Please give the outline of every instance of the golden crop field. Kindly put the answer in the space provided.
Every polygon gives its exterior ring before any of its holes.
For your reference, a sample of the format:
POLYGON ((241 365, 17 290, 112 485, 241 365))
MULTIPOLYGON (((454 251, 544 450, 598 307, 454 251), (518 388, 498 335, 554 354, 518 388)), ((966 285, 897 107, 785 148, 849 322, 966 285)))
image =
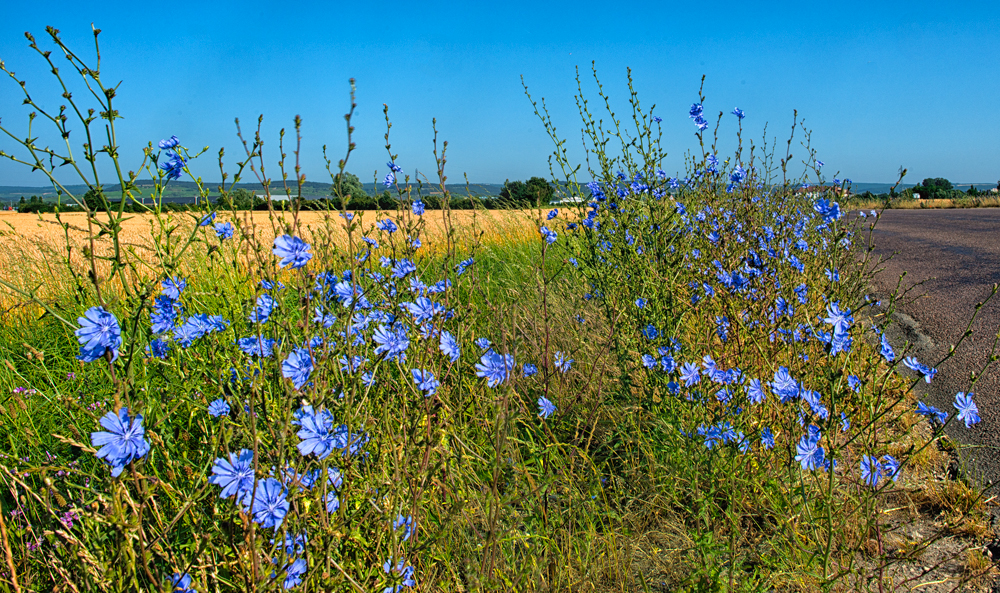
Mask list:
MULTIPOLYGON (((0 240, 6 251, 12 246, 21 247, 43 244, 61 248, 65 242, 66 233, 55 214, 23 214, 11 212, 0 212, 0 240)), ((457 210, 450 213, 452 224, 459 233, 482 232, 484 241, 503 241, 511 238, 510 233, 520 234, 531 230, 532 211, 457 210)), ((254 228, 262 240, 270 241, 273 237, 272 228, 294 223, 291 213, 275 213, 273 224, 268 211, 239 212, 235 218, 227 214, 219 215, 215 222, 230 220, 243 228, 254 228)), ((137 247, 150 247, 152 233, 159 224, 153 215, 126 215, 120 235, 121 241, 137 247)), ((335 212, 302 211, 298 215, 298 224, 308 232, 314 232, 330 223, 331 227, 343 231, 344 220, 335 212)), ((68 224, 70 240, 78 241, 87 236, 87 221, 84 213, 65 213, 60 216, 61 223, 68 224)), ((429 239, 441 238, 445 225, 443 211, 428 211, 423 217, 425 224, 424 234, 429 239)), ((371 228, 379 218, 390 218, 399 223, 401 217, 395 212, 360 211, 355 213, 363 231, 371 228)), ((200 215, 192 213, 170 213, 162 215, 167 224, 190 229, 200 215)), ((98 219, 107 223, 107 215, 99 212, 98 219)), ((406 212, 405 218, 417 219, 406 212)))
MULTIPOLYGON (((83 255, 89 250, 92 234, 95 254, 107 256, 113 253, 113 243, 109 235, 98 236, 100 228, 88 224, 85 213, 43 214, 27 214, 0 211, 0 279, 26 289, 42 286, 41 294, 51 294, 67 277, 66 255, 77 270, 86 270, 88 263, 83 255)), ((345 246, 347 241, 345 222, 338 212, 306 211, 298 213, 297 221, 290 213, 256 211, 217 215, 215 222, 231 221, 236 229, 234 238, 228 242, 250 258, 255 245, 268 247, 278 233, 295 232, 308 241, 345 246)), ((201 214, 183 212, 164 214, 158 218, 152 215, 125 214, 118 237, 123 258, 157 274, 163 253, 155 248, 163 245, 168 235, 175 244, 189 237, 201 214)), ((458 210, 450 212, 453 241, 462 247, 474 244, 503 244, 537 237, 536 211, 517 211, 458 210)), ((354 241, 360 241, 360 234, 368 233, 384 242, 384 237, 373 230, 375 223, 382 218, 392 218, 400 228, 397 240, 405 240, 405 228, 418 222, 421 241, 431 249, 440 249, 446 234, 445 213, 430 209, 420 219, 407 212, 360 211, 355 213, 358 224, 354 241)), ((205 253, 204 243, 219 245, 212 226, 199 229, 196 235, 202 246, 193 250, 205 253)), ((98 274, 103 276, 109 268, 107 262, 98 262, 98 274)), ((97 219, 106 224, 109 216, 100 212, 97 219)))

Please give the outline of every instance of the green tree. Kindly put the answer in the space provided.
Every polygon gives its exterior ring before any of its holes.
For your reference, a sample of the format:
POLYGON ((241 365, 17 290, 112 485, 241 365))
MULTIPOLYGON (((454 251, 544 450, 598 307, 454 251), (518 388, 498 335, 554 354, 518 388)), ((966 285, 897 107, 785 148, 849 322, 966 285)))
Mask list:
POLYGON ((370 196, 366 193, 362 193, 358 195, 351 193, 350 198, 347 203, 347 208, 354 210, 374 210, 378 208, 378 201, 377 197, 370 196))
POLYGON ((521 181, 512 181, 506 180, 500 192, 499 196, 504 199, 513 202, 519 202, 525 198, 526 192, 525 183, 521 181))
POLYGON ((90 211, 101 211, 105 210, 104 204, 104 200, 96 189, 92 188, 87 191, 83 198, 84 203, 90 211))
POLYGON ((331 195, 345 199, 350 196, 352 201, 365 202, 368 195, 365 191, 359 178, 355 175, 345 171, 341 180, 341 174, 335 175, 331 189, 331 195))
POLYGON ((391 194, 389 190, 385 190, 377 198, 378 208, 385 210, 392 210, 399 207, 399 203, 391 194))
POLYGON ((920 193, 921 197, 927 199, 945 199, 950 198, 953 192, 953 187, 950 181, 944 178, 925 178, 919 187, 913 189, 915 192, 920 193))
POLYGON ((526 182, 526 187, 532 204, 537 200, 542 204, 548 204, 551 200, 554 194, 554 188, 550 185, 548 181, 540 177, 532 177, 526 182))
POLYGON ((220 209, 231 210, 253 210, 258 199, 254 193, 248 190, 241 188, 235 190, 222 195, 217 199, 216 204, 220 209))
POLYGON ((554 188, 544 179, 540 177, 532 177, 527 182, 517 181, 506 181, 500 193, 500 197, 509 205, 517 207, 529 207, 539 202, 544 205, 550 202, 554 194, 554 188))

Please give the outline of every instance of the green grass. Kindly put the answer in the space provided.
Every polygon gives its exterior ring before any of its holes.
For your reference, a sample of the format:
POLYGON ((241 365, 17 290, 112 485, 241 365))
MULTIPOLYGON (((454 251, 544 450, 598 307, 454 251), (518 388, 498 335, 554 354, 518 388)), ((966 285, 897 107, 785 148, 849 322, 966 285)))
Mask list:
MULTIPOLYGON (((157 236, 158 260, 133 251, 98 263, 99 277, 61 264, 58 250, 41 266, 0 273, 8 298, 21 301, 0 323, 0 440, 9 450, 0 467, 4 587, 16 590, 169 591, 171 575, 187 574, 198 591, 246 590, 403 591, 820 591, 878 589, 898 583, 894 571, 942 536, 982 534, 983 489, 967 485, 933 486, 944 429, 914 415, 916 376, 897 373, 906 346, 888 357, 879 338, 887 323, 866 299, 873 263, 861 253, 868 230, 822 201, 794 193, 803 179, 775 188, 773 161, 742 152, 723 160, 688 154, 688 182, 668 181, 654 122, 629 84, 634 131, 607 130, 580 100, 594 203, 548 222, 540 210, 531 226, 494 222, 432 238, 408 212, 395 213, 399 230, 367 231, 371 246, 354 227, 349 250, 331 222, 308 230, 271 218, 273 235, 292 234, 308 240, 312 260, 287 268, 257 236, 218 240, 210 227, 157 236), (96 455, 93 437, 106 413, 142 414, 142 454, 122 462, 120 475, 96 455), (901 552, 882 544, 909 516, 915 495, 956 517, 951 532, 937 532, 901 552), (103 344, 107 358, 79 363, 74 319, 98 305, 120 322, 122 344, 103 344), (253 457, 240 500, 219 494, 225 461, 253 457), (163 336, 152 335, 153 308, 180 312, 163 336), (160 279, 183 276, 189 283, 177 300, 161 295, 160 279), (875 458, 886 471, 874 485, 863 476, 862 461, 875 458), (147 353, 155 338, 168 342, 171 351, 162 360, 147 353), (273 346, 273 356, 255 356, 241 339, 273 346), (195 315, 219 315, 227 322, 208 332, 195 315), (462 350, 455 360, 440 343, 448 331, 462 350), (230 414, 209 415, 209 402, 226 401, 230 414), (536 232, 543 223, 558 233, 552 245, 536 232)), ((556 146, 550 166, 564 173, 561 189, 584 195, 543 104, 539 117, 556 146)), ((956 583, 985 574, 980 558, 968 556, 956 583)))
MULTIPOLYGON (((532 588, 574 589, 587 583, 601 590, 642 589, 649 573, 673 580, 678 587, 709 588, 727 579, 714 555, 732 552, 725 527, 703 522, 721 508, 701 498, 742 499, 741 491, 758 489, 753 477, 724 464, 693 483, 690 477, 712 466, 692 466, 702 446, 678 438, 675 415, 663 391, 640 380, 623 383, 622 361, 613 357, 601 308, 591 303, 581 310, 579 296, 587 288, 569 270, 565 255, 547 254, 544 272, 538 267, 539 241, 481 245, 476 251, 475 278, 454 291, 466 349, 475 337, 488 336, 522 360, 537 360, 559 348, 586 365, 566 380, 554 375, 550 386, 576 420, 554 424, 548 434, 529 422, 533 399, 515 388, 506 402, 486 401, 471 386, 454 388, 446 402, 448 423, 437 443, 422 442, 447 475, 461 474, 460 489, 443 488, 444 498, 426 512, 434 523, 422 569, 444 565, 453 568, 432 573, 431 582, 521 590, 532 588), (648 395, 637 400, 622 389, 640 389, 648 395), (723 490, 709 484, 728 475, 723 490), (503 415, 516 408, 528 409, 510 418, 503 415)), ((77 345, 71 331, 51 316, 20 316, 3 324, 0 334, 0 384, 6 386, 0 434, 11 455, 30 459, 18 466, 41 480, 74 461, 95 478, 106 469, 72 442, 86 444, 99 416, 112 406, 115 395, 106 367, 74 361, 77 345), (10 392, 16 385, 38 390, 29 395, 10 392), (58 456, 46 462, 45 451, 58 456)), ((138 356, 130 373, 142 393, 129 394, 132 399, 146 399, 147 418, 170 414, 169 424, 158 421, 153 429, 164 454, 153 453, 147 463, 166 467, 173 477, 197 491, 203 470, 176 460, 190 445, 211 443, 213 429, 196 410, 226 391, 213 376, 210 349, 173 369, 138 356), (178 409, 192 410, 179 418, 178 409)), ((201 255, 203 271, 187 289, 191 309, 217 311, 235 320, 252 300, 252 279, 224 262, 201 255)), ((768 557, 766 545, 752 557, 760 574, 743 585, 796 581, 797 577, 775 579, 795 558, 768 557)), ((770 507, 785 503, 755 499, 754 506, 741 509, 765 526, 782 520, 770 507)), ((420 443, 420 421, 401 432, 420 443)), ((428 272, 442 267, 441 256, 424 262, 428 272)), ((193 521, 186 529, 212 531, 205 524, 193 521)), ((73 488, 57 488, 58 495, 69 501, 73 488)), ((56 303, 71 304, 73 294, 54 297, 56 303)), ((47 583, 47 578, 28 569, 27 574, 47 583)), ((285 307, 294 308, 294 299, 284 298, 285 307)), ((767 528, 754 537, 770 538, 767 528)), ((281 389, 272 395, 281 406, 281 389)), ((750 535, 737 548, 752 544, 750 535)))

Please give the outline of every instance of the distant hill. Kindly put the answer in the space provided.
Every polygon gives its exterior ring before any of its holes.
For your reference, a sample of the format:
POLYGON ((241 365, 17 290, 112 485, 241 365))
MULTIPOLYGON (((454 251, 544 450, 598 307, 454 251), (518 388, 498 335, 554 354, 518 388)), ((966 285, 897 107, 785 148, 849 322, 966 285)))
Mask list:
MULTIPOLYGON (((50 187, 24 186, 0 186, 0 205, 16 205, 22 196, 28 199, 33 195, 39 196, 45 201, 54 202, 57 198, 56 192, 50 187)), ((497 183, 472 183, 467 186, 463 184, 447 184, 447 190, 457 197, 473 196, 478 197, 498 196, 504 184, 497 183)), ((165 201, 179 203, 193 203, 197 194, 197 185, 192 181, 173 181, 168 184, 164 194, 165 201)), ((311 181, 303 184, 303 196, 308 199, 316 199, 331 195, 331 184, 311 181)), ((878 182, 854 182, 851 187, 852 191, 857 194, 869 191, 874 194, 888 193, 894 183, 878 182)), ((996 182, 968 183, 953 183, 953 188, 965 191, 974 186, 984 192, 996 187, 996 182)), ((369 182, 362 185, 369 195, 380 193, 386 189, 383 185, 369 182)), ((261 185, 254 183, 240 183, 233 188, 244 189, 263 195, 261 185)), ((143 195, 147 197, 151 195, 153 184, 149 181, 136 183, 143 195)), ((275 196, 285 196, 285 190, 280 182, 273 182, 271 186, 271 194, 275 196)), ((70 185, 66 188, 79 197, 87 192, 86 185, 70 185)), ((431 195, 440 194, 440 186, 423 186, 421 195, 431 195)), ((218 182, 207 184, 211 200, 218 196, 218 182)), ((120 191, 120 187, 116 184, 107 187, 106 191, 114 197, 120 191)), ((901 183, 897 189, 898 191, 915 186, 917 184, 901 183)), ((294 195, 296 188, 293 183, 288 186, 294 195)), ((414 192, 418 189, 413 185, 414 192)), ((395 193, 395 187, 390 192, 395 193)))
MULTIPOLYGON (((888 193, 894 183, 853 182, 851 186, 852 192, 857 194, 869 191, 874 194, 888 193)), ((953 188, 963 191, 967 191, 970 187, 974 186, 981 191, 986 191, 997 186, 996 182, 968 183, 960 183, 952 182, 953 188)), ((914 187, 920 184, 904 183, 900 183, 896 191, 901 191, 904 189, 914 187)))
MULTIPOLYGON (((0 204, 6 205, 15 204, 24 196, 27 200, 34 194, 46 201, 55 202, 58 194, 49 186, 42 187, 32 186, 0 186, 0 204)), ((194 202, 197 195, 197 184, 189 181, 173 181, 168 184, 164 192, 164 199, 169 202, 188 203, 194 202)), ((456 196, 463 197, 470 195, 478 197, 498 196, 503 184, 474 183, 467 186, 463 184, 446 184, 447 190, 456 196)), ((331 195, 331 183, 305 182, 302 189, 303 196, 308 199, 323 198, 331 195)), ((259 194, 264 194, 262 187, 256 183, 239 183, 233 189, 243 189, 259 194)), ((137 182, 137 186, 142 195, 148 198, 151 194, 153 186, 152 182, 137 182)), ((367 183, 363 184, 366 192, 370 194, 380 193, 386 189, 382 184, 367 183)), ((78 197, 82 197, 87 191, 87 185, 69 185, 65 188, 78 197)), ((279 182, 272 182, 270 189, 273 196, 285 196, 284 186, 279 182)), ((422 195, 440 194, 440 186, 425 186, 421 191, 422 195)), ((218 196, 218 182, 206 184, 212 199, 218 196)), ((110 196, 114 196, 120 192, 120 185, 107 185, 105 190, 110 196)), ((293 182, 288 186, 294 196, 297 188, 293 182)), ((416 185, 412 190, 416 193, 416 185)), ((390 192, 395 193, 395 187, 390 192)))

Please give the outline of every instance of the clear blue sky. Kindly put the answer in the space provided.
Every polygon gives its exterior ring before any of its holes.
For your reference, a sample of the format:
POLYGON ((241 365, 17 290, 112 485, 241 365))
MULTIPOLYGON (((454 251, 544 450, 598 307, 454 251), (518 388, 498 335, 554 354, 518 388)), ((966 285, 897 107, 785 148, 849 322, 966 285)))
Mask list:
MULTIPOLYGON (((747 134, 759 138, 764 130, 785 139, 794 108, 805 118, 827 172, 866 182, 893 181, 899 166, 909 167, 908 182, 943 176, 955 182, 980 182, 1000 179, 1000 2, 868 2, 725 3, 586 3, 503 2, 492 6, 468 2, 186 2, 9 2, 0 25, 0 56, 47 106, 61 103, 42 60, 28 48, 22 33, 32 31, 44 47, 52 47, 43 28, 51 23, 80 54, 92 56, 91 21, 102 30, 103 80, 121 82, 116 106, 125 117, 119 129, 125 168, 137 167, 144 143, 176 134, 188 148, 212 147, 195 169, 209 181, 219 180, 214 155, 224 145, 231 165, 239 151, 233 120, 239 116, 246 132, 262 113, 272 174, 277 175, 277 131, 299 114, 304 118, 303 167, 309 181, 327 181, 319 149, 327 143, 336 161, 344 152, 349 77, 357 78, 356 144, 348 169, 367 181, 386 173, 382 103, 390 105, 393 149, 405 171, 433 172, 431 119, 437 117, 440 138, 449 140, 449 181, 497 182, 548 174, 547 156, 553 149, 522 91, 521 74, 537 98, 545 98, 560 131, 579 147, 579 119, 574 101, 574 66, 588 74, 592 59, 621 114, 626 110, 625 68, 630 65, 641 100, 663 116, 669 171, 683 170, 683 152, 695 146, 694 127, 686 115, 705 73, 708 113, 743 108, 747 134)), ((25 134, 27 114, 17 87, 6 77, 0 81, 0 117, 4 126, 25 134)), ((43 185, 46 179, 5 161, 0 163, 0 185, 43 185)), ((731 137, 735 118, 726 116, 722 136, 731 137)), ((9 138, 0 137, 0 149, 15 149, 9 138)), ((584 90, 597 99, 589 79, 584 90)))

